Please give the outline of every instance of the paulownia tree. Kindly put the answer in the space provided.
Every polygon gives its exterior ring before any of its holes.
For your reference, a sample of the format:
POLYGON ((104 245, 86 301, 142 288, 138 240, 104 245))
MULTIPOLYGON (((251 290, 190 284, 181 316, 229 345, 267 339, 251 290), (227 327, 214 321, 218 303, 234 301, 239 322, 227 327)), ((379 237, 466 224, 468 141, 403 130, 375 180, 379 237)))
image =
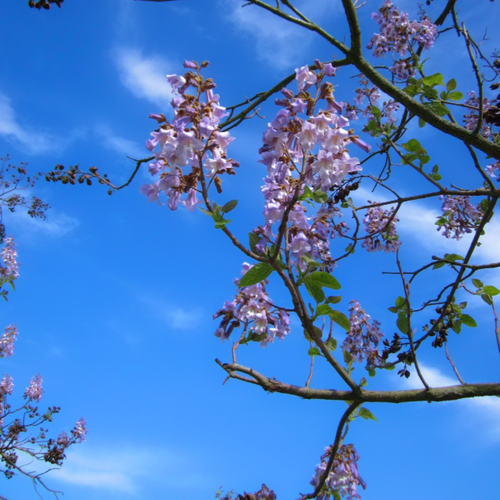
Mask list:
MULTIPOLYGON (((46 179, 71 184, 96 180, 113 192, 129 184, 141 167, 146 164, 154 180, 140 189, 150 202, 165 200, 172 211, 180 205, 193 212, 198 206, 245 257, 235 294, 213 316, 219 321, 215 336, 232 344, 232 359, 217 362, 228 377, 270 391, 306 398, 344 402, 348 405, 313 475, 311 490, 299 498, 360 498, 357 486, 366 486, 358 470, 356 447, 346 441, 349 425, 355 418, 375 418, 365 405, 449 401, 500 395, 500 382, 471 383, 463 379, 447 347, 460 341, 456 334, 477 324, 467 311, 467 295, 491 306, 493 340, 500 351, 500 330, 494 298, 500 290, 483 282, 483 276, 500 266, 500 262, 478 263, 474 255, 494 215, 500 192, 500 113, 497 94, 500 61, 497 55, 483 52, 483 45, 470 34, 466 19, 459 19, 459 0, 442 1, 443 11, 433 20, 422 10, 415 20, 388 0, 372 15, 367 4, 341 0, 349 32, 346 42, 343 33, 328 32, 288 0, 241 0, 245 9, 261 9, 314 33, 335 51, 334 59, 302 66, 270 88, 227 108, 221 106, 212 78, 206 77, 208 62, 184 61, 185 74, 166 76, 174 91, 172 120, 159 109, 151 117, 157 125, 146 145, 151 155, 137 161, 130 180, 123 186, 116 186, 93 166, 87 171, 59 165, 46 179), (263 187, 264 213, 262 224, 250 231, 248 242, 237 239, 226 216, 237 207, 237 200, 223 202, 223 177, 236 174, 240 163, 230 156, 231 132, 273 96, 279 111, 265 129, 259 152, 267 173, 263 187), (400 291, 387 301, 398 333, 382 333, 381 326, 356 299, 341 307, 342 297, 329 293, 342 287, 335 276, 337 268, 348 265, 353 252, 387 252, 393 256, 392 274, 398 276, 400 291), (460 240, 466 233, 472 236, 465 254, 430 255, 419 269, 404 268, 397 226, 404 207, 419 200, 436 201, 442 208, 436 224, 444 239, 460 240), (255 341, 264 347, 290 334, 292 316, 302 326, 311 372, 305 385, 296 387, 237 361, 238 347, 255 341), (426 60, 436 44, 455 44, 468 55, 469 67, 477 86, 461 90, 452 75, 428 72, 426 60), (452 169, 432 166, 428 148, 417 138, 423 126, 452 139, 468 156, 459 170, 462 175, 467 168, 468 185, 463 187, 452 169), (446 387, 432 387, 420 367, 421 353, 431 349, 441 350, 455 372, 457 384, 446 387), (394 376, 417 377, 424 388, 413 390, 369 390, 368 380, 382 370, 394 370, 394 376), (359 76, 359 85, 348 102, 336 98, 335 75, 350 70, 359 76), (312 388, 314 365, 319 361, 328 365, 336 376, 335 388, 312 388), (396 169, 418 177, 412 194, 401 195, 394 180, 396 169), (359 19, 371 16, 378 32, 363 43, 359 19), (416 303, 411 291, 427 280, 432 281, 426 301, 416 303), (271 299, 272 289, 280 283, 287 290, 290 304, 278 304, 271 299), (351 194, 360 188, 376 189, 371 199, 361 203, 351 194), (382 165, 382 172, 370 173, 370 164, 382 165), (369 378, 358 375, 361 366, 369 378)), ((263 484, 261 491, 237 495, 238 499, 273 499, 277 495, 263 484)), ((218 492, 218 497, 228 499, 235 495, 218 492)))

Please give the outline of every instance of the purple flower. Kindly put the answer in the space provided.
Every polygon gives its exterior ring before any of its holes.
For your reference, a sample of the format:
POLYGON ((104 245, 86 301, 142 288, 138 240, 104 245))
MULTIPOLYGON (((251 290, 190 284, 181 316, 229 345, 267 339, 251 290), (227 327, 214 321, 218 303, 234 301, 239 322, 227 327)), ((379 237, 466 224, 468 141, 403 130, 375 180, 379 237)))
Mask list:
POLYGON ((71 432, 75 441, 79 443, 83 442, 86 438, 87 431, 86 426, 86 421, 84 418, 80 418, 76 423, 75 427, 71 432))
POLYGON ((396 224, 399 219, 394 214, 394 208, 389 211, 383 210, 379 207, 373 207, 368 209, 367 213, 364 219, 365 229, 369 236, 363 240, 362 247, 367 249, 367 251, 372 252, 382 250, 389 252, 395 252, 399 249, 401 242, 396 231, 396 224))
POLYGON ((2 259, 5 267, 0 267, 0 274, 1 278, 4 283, 10 281, 17 279, 19 276, 19 265, 17 261, 17 252, 15 246, 16 246, 12 236, 10 236, 4 239, 4 246, 1 252, 2 259))
POLYGON ((13 355, 14 351, 14 343, 17 337, 18 333, 16 325, 10 325, 5 328, 4 334, 0 338, 0 357, 8 357, 13 355))
POLYGON ((30 384, 26 390, 25 389, 24 397, 30 401, 40 402, 41 398, 44 391, 42 387, 42 378, 39 374, 31 378, 30 384))
POLYGON ((316 74, 310 70, 308 66, 304 66, 299 69, 295 69, 296 75, 296 79, 298 83, 298 91, 307 90, 309 87, 317 82, 316 74))
POLYGON ((443 201, 442 208, 443 214, 436 223, 438 226, 437 231, 444 229, 443 234, 446 238, 452 238, 457 240, 461 239, 464 234, 468 234, 472 232, 483 215, 481 206, 474 207, 470 202, 470 196, 445 196, 443 201))
POLYGON ((352 300, 350 310, 350 329, 341 347, 343 351, 349 352, 355 362, 361 362, 365 360, 367 369, 377 366, 380 356, 377 347, 383 336, 379 328, 380 323, 374 319, 370 324, 370 316, 363 310, 359 302, 352 300))
POLYGON ((13 392, 13 388, 14 389, 12 377, 9 375, 4 375, 4 376, 0 382, 0 400, 3 400, 5 395, 9 394, 10 396, 13 392))

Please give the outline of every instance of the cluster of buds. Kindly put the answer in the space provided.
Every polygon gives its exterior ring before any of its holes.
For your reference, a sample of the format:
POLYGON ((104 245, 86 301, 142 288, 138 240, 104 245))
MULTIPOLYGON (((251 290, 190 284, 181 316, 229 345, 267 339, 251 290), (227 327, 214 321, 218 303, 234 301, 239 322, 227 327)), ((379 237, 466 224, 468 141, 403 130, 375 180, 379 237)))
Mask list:
POLYGON ((380 27, 380 33, 373 36, 366 48, 373 49, 373 56, 381 57, 390 52, 394 59, 394 65, 388 69, 400 80, 406 80, 416 74, 416 58, 414 47, 431 49, 437 36, 437 26, 432 23, 428 17, 424 16, 418 21, 410 21, 407 13, 401 11, 389 0, 385 0, 381 8, 371 15, 380 27), (400 56, 399 60, 394 58, 400 56))
POLYGON ((439 315, 443 315, 443 320, 436 324, 437 320, 431 319, 430 322, 434 329, 432 335, 436 335, 436 336, 432 343, 432 347, 441 347, 447 342, 447 338, 449 329, 454 327, 455 319, 457 315, 452 306, 448 305, 444 311, 442 307, 437 307, 436 311, 439 315))
POLYGON ((28 4, 30 8, 35 8, 39 10, 43 8, 44 9, 48 10, 51 8, 51 4, 56 4, 60 9, 62 2, 63 4, 64 0, 29 0, 28 4))
POLYGON ((146 146, 154 155, 155 161, 149 164, 149 172, 154 176, 160 176, 156 182, 142 186, 141 191, 151 201, 160 201, 159 197, 162 192, 168 197, 168 207, 174 211, 180 203, 193 212, 198 203, 197 194, 200 190, 199 183, 207 189, 213 182, 218 192, 222 192, 220 174, 234 174, 234 168, 238 166, 237 162, 227 156, 227 148, 234 139, 228 132, 221 132, 218 128, 221 119, 228 114, 219 103, 219 96, 212 91, 216 86, 210 78, 204 79, 199 71, 208 66, 209 62, 203 62, 200 67, 195 61, 184 61, 184 67, 190 70, 183 76, 167 75, 167 79, 176 95, 170 102, 175 114, 171 124, 162 113, 149 116, 156 120, 160 128, 151 133, 152 138, 147 141, 146 146), (186 93, 190 87, 194 89, 193 95, 186 93))
MULTIPOLYGON (((245 332, 250 332, 250 340, 261 341, 261 346, 265 347, 276 338, 283 340, 290 331, 290 319, 286 311, 275 307, 266 292, 265 282, 246 287, 241 287, 236 297, 231 301, 226 301, 221 309, 215 313, 214 318, 222 317, 221 322, 214 335, 223 341, 229 337, 234 329, 243 325, 245 332)), ((244 276, 252 266, 244 262, 241 274, 244 276)), ((240 284, 237 278, 234 283, 240 284)))
MULTIPOLYGON (((335 457, 332 468, 326 480, 324 488, 316 498, 319 500, 327 500, 332 494, 336 499, 340 495, 349 499, 362 499, 357 492, 357 487, 362 486, 365 490, 366 484, 359 474, 357 463, 359 456, 355 448, 351 443, 340 447, 335 457)), ((315 474, 310 484, 316 487, 326 471, 327 467, 327 463, 332 451, 332 446, 325 448, 325 453, 322 455, 320 464, 316 466, 315 474)))
POLYGON ((442 209, 443 213, 436 223, 438 231, 444 229, 442 234, 447 238, 452 238, 458 240, 462 238, 464 234, 468 234, 472 232, 483 215, 484 215, 480 204, 475 208, 470 202, 470 196, 445 196, 443 200, 442 209))
MULTIPOLYGON (((377 206, 369 208, 364 218, 365 230, 368 234, 361 246, 370 252, 385 250, 387 252, 396 252, 401 245, 396 229, 396 224, 399 220, 395 215, 394 209, 388 210, 384 210, 377 206)), ((369 202, 374 205, 374 202, 369 202)))
POLYGON ((363 310, 358 301, 352 300, 350 310, 350 329, 341 347, 343 351, 348 352, 355 362, 361 363, 366 360, 366 368, 369 369, 379 365, 380 357, 377 347, 383 336, 379 328, 380 324, 377 320, 370 321, 371 317, 363 310))

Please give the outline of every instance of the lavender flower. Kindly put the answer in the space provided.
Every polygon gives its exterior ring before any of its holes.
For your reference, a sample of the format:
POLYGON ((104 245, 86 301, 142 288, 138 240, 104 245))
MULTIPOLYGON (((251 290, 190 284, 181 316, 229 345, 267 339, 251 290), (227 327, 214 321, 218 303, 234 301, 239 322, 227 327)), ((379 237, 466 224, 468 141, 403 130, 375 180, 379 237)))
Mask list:
POLYGON ((0 338, 0 357, 8 357, 13 355, 14 351, 14 343, 17 337, 18 333, 16 325, 10 325, 5 328, 4 334, 0 338))
POLYGON ((19 278, 19 265, 17 261, 17 252, 15 247, 16 245, 11 235, 4 240, 5 244, 1 252, 2 259, 5 267, 0 267, 0 272, 1 280, 5 283, 13 280, 19 278))
MULTIPOLYGON (((362 499, 357 492, 357 487, 360 486, 365 490, 366 484, 359 474, 357 463, 359 456, 356 450, 352 444, 348 444, 340 447, 335 457, 332 468, 326 480, 324 489, 317 497, 318 500, 324 500, 330 497, 330 492, 336 492, 349 500, 354 499, 362 499)), ((328 458, 330 457, 332 451, 331 446, 326 448, 324 453, 321 458, 321 463, 316 468, 315 474, 310 484, 316 487, 326 470, 328 458)))
POLYGON ((42 387, 42 378, 39 374, 31 378, 30 384, 26 390, 25 389, 24 397, 30 401, 40 402, 41 398, 44 391, 42 387))
POLYGON ((462 238, 464 234, 468 234, 472 232, 483 215, 480 205, 474 207, 470 202, 470 196, 444 196, 442 207, 443 214, 436 223, 438 226, 437 230, 445 229, 442 234, 447 238, 452 238, 458 240, 462 238))
POLYGON ((394 216, 394 208, 389 211, 374 206, 368 209, 367 213, 364 219, 365 229, 369 236, 362 242, 362 247, 367 249, 367 251, 372 252, 380 250, 384 250, 387 252, 396 252, 402 244, 396 231, 396 224, 399 219, 394 216))
POLYGON ((378 365, 378 361, 380 357, 377 347, 383 336, 379 328, 380 324, 377 320, 370 321, 370 316, 363 310, 359 302, 352 300, 350 310, 350 329, 341 347, 343 351, 349 352, 355 362, 362 362, 366 359, 366 368, 369 369, 378 365))

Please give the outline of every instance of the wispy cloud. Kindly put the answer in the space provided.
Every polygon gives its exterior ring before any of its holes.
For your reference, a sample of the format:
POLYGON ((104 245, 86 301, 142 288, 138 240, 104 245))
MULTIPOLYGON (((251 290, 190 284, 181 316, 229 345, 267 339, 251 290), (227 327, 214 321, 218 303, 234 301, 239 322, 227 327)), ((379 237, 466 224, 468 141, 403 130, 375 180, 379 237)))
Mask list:
MULTIPOLYGON (((419 201, 404 203, 398 214, 399 219, 397 229, 403 241, 411 241, 413 247, 429 251, 429 256, 434 255, 441 256, 445 253, 457 253, 465 256, 473 236, 465 234, 460 240, 446 238, 442 231, 438 231, 435 223, 442 213, 440 209, 429 206, 432 202, 426 203, 419 201)), ((486 263, 499 261, 498 250, 498 242, 500 238, 500 221, 491 221, 486 228, 485 235, 481 237, 481 244, 474 253, 475 262, 486 263)), ((363 188, 361 188, 352 195, 358 205, 365 204, 368 199, 376 201, 388 201, 395 198, 389 198, 380 191, 375 194, 363 188)), ((434 202, 434 207, 440 207, 442 201, 436 198, 434 202)))
POLYGON ((203 312, 201 309, 185 308, 158 297, 149 293, 143 293, 138 296, 139 301, 169 328, 176 330, 192 330, 198 327, 203 317, 203 312))
MULTIPOLYGON (((477 397, 454 402, 462 407, 465 411, 473 413, 475 423, 479 417, 488 423, 489 434, 494 436, 500 438, 500 398, 494 397, 477 397)), ((434 388, 451 386, 460 384, 457 379, 445 374, 438 368, 432 367, 420 362, 419 366, 423 376, 429 386, 434 388)), ((424 387, 415 370, 412 367, 410 379, 402 378, 400 382, 405 389, 420 389, 424 387)))
MULTIPOLYGON (((224 9, 229 12, 227 17, 237 30, 253 39, 258 58, 271 64, 277 69, 288 68, 302 59, 306 54, 316 35, 295 24, 289 22, 255 6, 242 7, 241 3, 224 0, 220 0, 224 5, 224 9)), ((310 2, 301 1, 296 4, 297 8, 304 11, 313 19, 324 19, 330 14, 338 9, 333 2, 322 1, 310 2)))
MULTIPOLYGON (((25 210, 18 209, 13 214, 7 210, 4 211, 4 216, 9 227, 20 229, 24 236, 32 237, 37 234, 42 234, 54 238, 58 238, 67 234, 76 228, 81 223, 78 219, 53 209, 49 210, 46 220, 35 219, 29 216, 25 210)), ((29 196, 26 192, 22 193, 28 198, 29 196)))
POLYGON ((207 478, 193 468, 190 460, 180 454, 167 451, 163 448, 143 447, 127 445, 109 446, 96 446, 86 442, 84 446, 74 448, 69 451, 63 468, 51 473, 51 477, 55 480, 94 489, 106 490, 129 495, 137 496, 152 482, 161 482, 167 487, 180 488, 197 484, 206 484, 207 478))
POLYGON ((166 79, 166 75, 169 71, 170 65, 166 60, 156 55, 144 56, 140 50, 133 48, 119 49, 113 55, 119 72, 121 81, 136 97, 145 99, 157 105, 164 110, 172 98, 171 88, 166 79))
POLYGON ((195 484, 204 485, 207 481, 207 477, 196 471, 199 467, 193 467, 192 460, 177 453, 167 451, 163 448, 146 447, 142 448, 136 446, 96 447, 86 443, 84 447, 71 449, 63 468, 52 473, 54 478, 64 482, 96 489, 104 489, 136 496, 151 482, 161 482, 167 488, 181 488, 195 484))
POLYGON ((53 134, 27 125, 19 122, 10 100, 6 95, 0 93, 0 135, 4 136, 13 143, 14 147, 28 154, 51 154, 61 150, 61 144, 53 134))
POLYGON ((141 158, 146 156, 147 150, 136 142, 125 138, 120 135, 106 123, 100 123, 93 128, 94 133, 99 139, 104 147, 115 152, 123 157, 130 156, 134 158, 141 158))

